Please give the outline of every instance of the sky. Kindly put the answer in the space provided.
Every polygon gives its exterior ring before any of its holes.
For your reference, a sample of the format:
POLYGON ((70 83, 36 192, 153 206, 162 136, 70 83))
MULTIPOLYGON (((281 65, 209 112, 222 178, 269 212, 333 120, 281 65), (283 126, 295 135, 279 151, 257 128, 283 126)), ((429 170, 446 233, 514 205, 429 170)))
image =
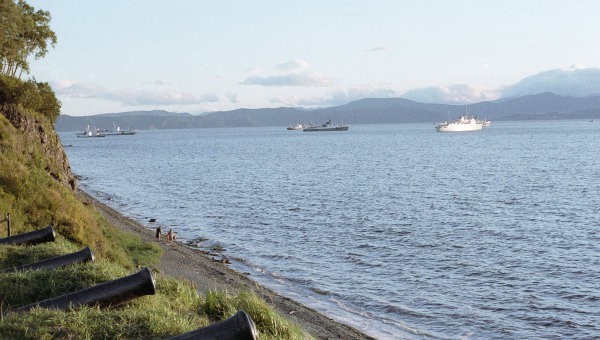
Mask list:
MULTIPOLYGON (((43 59, 30 61, 32 77, 51 84, 62 103, 62 114, 82 115, 155 109, 196 114, 231 109, 292 106, 319 107, 338 105, 366 97, 401 97, 423 101, 466 103, 497 99, 525 79, 541 73, 557 72, 563 79, 581 71, 589 78, 600 72, 600 49, 598 45, 600 1, 506 0, 451 1, 353 0, 252 1, 206 0, 99 0, 27 0, 31 6, 51 12, 51 27, 57 35, 58 43, 43 59)), ((590 91, 600 92, 600 80, 595 80, 590 91)))

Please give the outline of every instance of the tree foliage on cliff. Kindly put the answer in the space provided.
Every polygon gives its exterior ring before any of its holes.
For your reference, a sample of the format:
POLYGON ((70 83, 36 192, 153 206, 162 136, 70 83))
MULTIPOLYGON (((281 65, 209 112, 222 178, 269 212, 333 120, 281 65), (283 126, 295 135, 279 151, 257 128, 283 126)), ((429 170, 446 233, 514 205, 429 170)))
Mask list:
POLYGON ((60 113, 61 104, 56 97, 54 92, 47 82, 37 82, 35 78, 27 81, 22 81, 16 78, 8 76, 0 75, 0 104, 5 103, 18 104, 24 108, 32 110, 48 118, 53 124, 60 113))
POLYGON ((0 104, 5 103, 18 104, 25 108, 32 110, 49 118, 52 123, 60 113, 61 106, 49 84, 45 82, 37 82, 34 78, 24 82, 19 79, 23 71, 28 74, 29 70, 28 58, 32 56, 37 59, 45 56, 48 50, 48 44, 55 46, 57 39, 55 33, 50 29, 49 24, 51 17, 49 12, 35 9, 23 0, 0 0, 0 104))
POLYGON ((12 0, 0 0, 0 72, 3 74, 20 78, 23 71, 29 73, 29 66, 28 59, 32 54, 36 60, 45 56, 48 50, 48 44, 55 45, 57 41, 56 35, 50 28, 49 24, 51 17, 49 11, 37 10, 28 4, 23 0, 16 1, 12 0))

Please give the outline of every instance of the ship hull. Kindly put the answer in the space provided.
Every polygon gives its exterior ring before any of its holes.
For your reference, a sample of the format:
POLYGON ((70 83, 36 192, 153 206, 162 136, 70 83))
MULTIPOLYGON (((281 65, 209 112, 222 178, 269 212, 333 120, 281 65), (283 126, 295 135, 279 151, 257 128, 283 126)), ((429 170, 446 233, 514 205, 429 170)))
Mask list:
POLYGON ((350 126, 338 126, 334 127, 314 127, 304 128, 303 131, 306 132, 312 132, 331 131, 348 131, 349 127, 350 126))

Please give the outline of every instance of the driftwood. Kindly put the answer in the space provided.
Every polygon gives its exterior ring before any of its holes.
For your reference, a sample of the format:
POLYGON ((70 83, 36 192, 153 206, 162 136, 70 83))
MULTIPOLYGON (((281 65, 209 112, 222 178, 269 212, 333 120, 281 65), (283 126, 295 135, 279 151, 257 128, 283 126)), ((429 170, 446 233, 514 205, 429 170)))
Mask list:
POLYGON ((137 273, 118 279, 104 283, 57 297, 48 299, 17 308, 16 311, 28 311, 38 306, 44 308, 63 310, 79 307, 83 305, 93 305, 97 304, 103 307, 119 305, 141 296, 155 294, 155 282, 149 269, 145 267, 137 273))
POLYGON ((53 230, 52 226, 48 226, 48 227, 38 230, 4 238, 0 238, 0 245, 31 245, 48 242, 51 242, 55 240, 55 234, 53 230))
POLYGON ((65 255, 50 258, 46 259, 33 263, 23 265, 15 267, 5 269, 0 272, 4 273, 11 272, 34 269, 51 269, 65 266, 76 263, 90 262, 94 261, 94 255, 89 247, 85 247, 85 248, 77 252, 65 255))
POLYGON ((243 311, 238 311, 235 315, 228 319, 202 328, 170 338, 169 340, 201 340, 223 340, 227 339, 238 340, 253 340, 257 339, 257 332, 254 323, 248 314, 243 311))

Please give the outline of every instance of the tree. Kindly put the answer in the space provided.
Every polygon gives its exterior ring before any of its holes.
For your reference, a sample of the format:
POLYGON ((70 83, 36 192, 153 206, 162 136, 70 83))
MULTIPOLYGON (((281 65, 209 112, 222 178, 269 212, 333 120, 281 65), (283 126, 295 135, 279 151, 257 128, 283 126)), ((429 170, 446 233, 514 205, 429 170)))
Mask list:
POLYGON ((0 73, 11 76, 20 78, 23 71, 29 73, 29 67, 28 58, 32 55, 37 59, 44 57, 48 51, 48 44, 54 47, 57 41, 55 33, 50 29, 49 24, 51 17, 49 11, 37 10, 28 4, 23 0, 16 2, 13 0, 0 0, 0 73))

